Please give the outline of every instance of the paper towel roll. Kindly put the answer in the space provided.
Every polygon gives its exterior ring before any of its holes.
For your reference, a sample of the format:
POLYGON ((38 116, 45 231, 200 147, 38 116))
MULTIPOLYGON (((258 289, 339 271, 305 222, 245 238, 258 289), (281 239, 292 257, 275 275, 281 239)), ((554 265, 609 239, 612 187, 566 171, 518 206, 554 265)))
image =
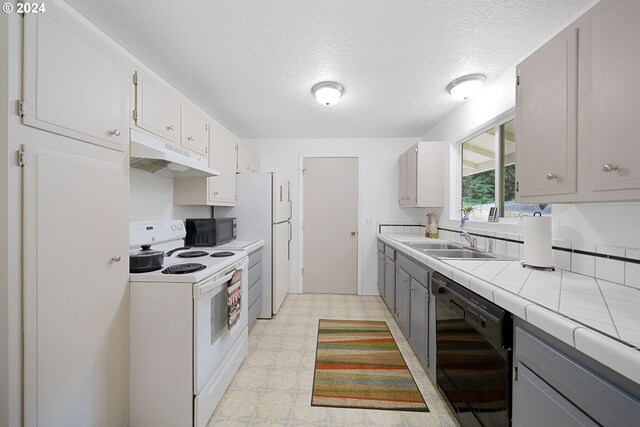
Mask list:
POLYGON ((530 266, 546 268, 552 267, 552 228, 551 217, 534 216, 534 217, 524 217, 524 264, 530 266))

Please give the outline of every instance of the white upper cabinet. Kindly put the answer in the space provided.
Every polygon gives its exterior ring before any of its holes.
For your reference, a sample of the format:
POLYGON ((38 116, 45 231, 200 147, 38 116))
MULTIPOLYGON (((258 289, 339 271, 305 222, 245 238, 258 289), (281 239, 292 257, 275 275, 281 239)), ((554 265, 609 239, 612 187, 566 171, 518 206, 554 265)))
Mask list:
POLYGON ((407 162, 408 152, 405 152, 400 156, 399 161, 399 203, 402 207, 407 204, 407 193, 406 189, 407 179, 407 162))
POLYGON ((444 169, 444 152, 445 144, 434 142, 419 142, 400 156, 400 193, 399 202, 402 207, 444 207, 444 184, 445 180, 444 169))
POLYGON ((637 82, 640 72, 640 2, 636 0, 605 1, 595 7, 592 20, 592 50, 591 65, 593 93, 592 105, 591 136, 593 138, 591 171, 593 190, 598 191, 633 189, 640 189, 640 144, 638 140, 637 120, 640 116, 640 86, 637 82))
POLYGON ((210 167, 220 171, 220 176, 208 178, 209 187, 208 192, 210 204, 216 205, 235 206, 236 194, 236 137, 221 126, 212 126, 211 138, 210 167))
POLYGON ((136 125, 145 130, 179 145, 181 140, 181 104, 177 94, 162 82, 145 73, 137 70, 135 76, 136 88, 136 109, 134 112, 134 117, 136 125))
POLYGON ((517 66, 518 80, 516 105, 517 123, 517 201, 525 203, 550 203, 640 200, 640 146, 637 142, 636 120, 640 115, 640 86, 634 83, 640 70, 640 3, 636 0, 602 0, 541 48, 517 66))
POLYGON ((236 169, 238 173, 259 173, 260 167, 260 161, 258 156, 244 144, 238 143, 237 146, 237 169, 236 169))
POLYGON ((209 154, 209 167, 220 172, 219 176, 207 178, 202 177, 184 178, 174 178, 174 205, 201 205, 224 206, 234 206, 236 198, 236 185, 235 187, 237 153, 236 148, 237 141, 235 136, 213 120, 210 125, 208 156, 209 154))
POLYGON ((182 106, 182 146, 204 156, 206 156, 208 152, 209 140, 209 127, 206 116, 193 106, 189 104, 183 103, 182 106))
POLYGON ((129 87, 131 79, 128 62, 125 57, 97 34, 54 5, 47 5, 46 13, 24 15, 24 124, 37 128, 120 151, 125 150, 129 140, 129 87))
POLYGON ((578 29, 574 27, 563 31, 517 66, 517 109, 516 113, 518 129, 517 140, 517 188, 520 196, 535 196, 574 193, 576 189, 577 99, 578 29))
POLYGON ((417 204, 418 194, 417 195, 418 185, 418 173, 417 169, 418 163, 418 145, 408 151, 406 155, 406 205, 413 205, 417 204))
POLYGON ((242 173, 251 173, 251 160, 252 154, 250 150, 244 144, 238 143, 237 148, 237 172, 242 173))

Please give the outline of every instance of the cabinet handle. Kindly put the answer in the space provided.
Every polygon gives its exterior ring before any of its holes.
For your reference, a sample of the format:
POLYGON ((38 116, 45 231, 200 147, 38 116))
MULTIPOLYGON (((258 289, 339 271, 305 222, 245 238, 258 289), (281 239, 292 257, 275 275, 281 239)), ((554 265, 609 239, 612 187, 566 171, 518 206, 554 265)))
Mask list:
POLYGON ((214 196, 217 196, 219 193, 218 192, 214 192, 214 196))
POLYGON ((114 129, 114 130, 109 131, 109 134, 115 136, 120 136, 121 133, 120 132, 118 129, 114 129))
POLYGON ((615 171, 617 171, 619 166, 608 163, 608 164, 603 165, 602 170, 603 172, 607 172, 607 173, 615 171))
POLYGON ((112 262, 113 262, 117 263, 120 262, 122 258, 120 257, 122 256, 117 255, 113 257, 109 260, 112 262))
POLYGON ((557 174, 552 173, 548 173, 546 176, 546 179, 549 180, 553 180, 558 178, 557 174))
POLYGON ((170 125, 166 128, 170 131, 176 130, 175 129, 174 125, 170 125))
POLYGON ((186 139, 189 141, 193 141, 195 138, 192 136, 190 136, 186 139))

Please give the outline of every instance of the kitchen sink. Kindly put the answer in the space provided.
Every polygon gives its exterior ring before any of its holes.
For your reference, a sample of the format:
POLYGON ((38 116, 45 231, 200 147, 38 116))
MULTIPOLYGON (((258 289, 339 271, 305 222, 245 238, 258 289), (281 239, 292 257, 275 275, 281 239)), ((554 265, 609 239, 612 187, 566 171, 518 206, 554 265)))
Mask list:
POLYGON ((492 254, 484 253, 479 251, 461 248, 457 249, 443 249, 421 250, 426 254, 441 259, 472 259, 495 260, 511 260, 512 258, 492 254))
POLYGON ((433 250, 444 249, 462 249, 461 245, 453 243, 443 242, 407 242, 405 244, 415 249, 424 250, 428 250, 435 249, 433 250))

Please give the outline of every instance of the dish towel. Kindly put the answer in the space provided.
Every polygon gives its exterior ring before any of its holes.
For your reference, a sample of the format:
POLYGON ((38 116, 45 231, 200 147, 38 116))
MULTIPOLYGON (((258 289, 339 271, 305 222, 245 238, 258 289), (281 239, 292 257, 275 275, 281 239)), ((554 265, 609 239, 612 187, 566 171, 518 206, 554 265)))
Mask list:
POLYGON ((241 288, 242 270, 238 268, 234 273, 228 285, 228 327, 230 331, 240 318, 241 306, 241 288))

